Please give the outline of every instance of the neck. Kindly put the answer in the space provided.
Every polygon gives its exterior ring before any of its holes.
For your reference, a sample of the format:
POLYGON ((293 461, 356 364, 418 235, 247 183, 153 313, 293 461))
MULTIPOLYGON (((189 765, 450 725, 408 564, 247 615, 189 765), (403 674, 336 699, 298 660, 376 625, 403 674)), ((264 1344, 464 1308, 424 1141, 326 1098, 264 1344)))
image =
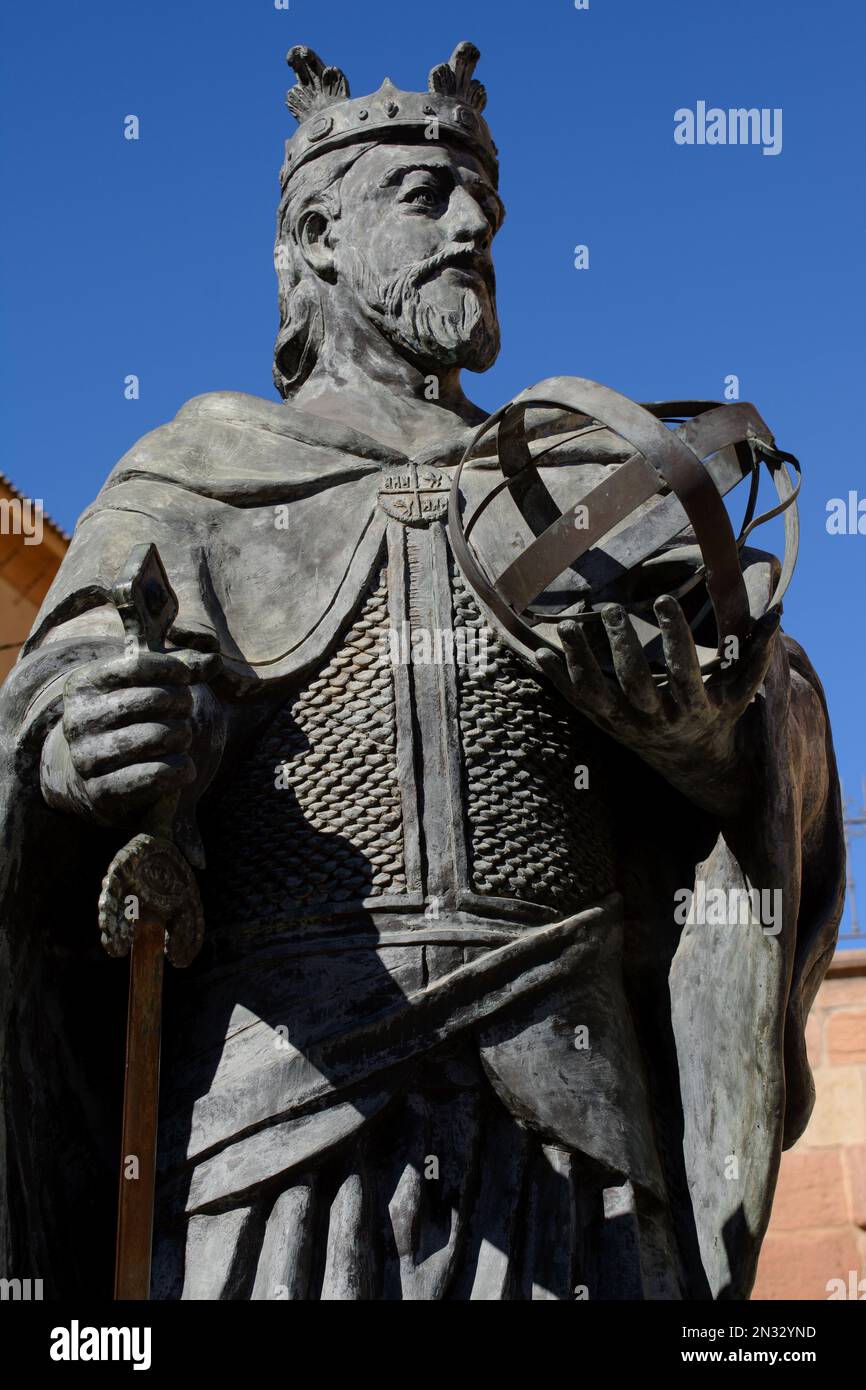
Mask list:
POLYGON ((292 403, 309 412, 335 417, 399 449, 407 450, 453 432, 456 425, 481 423, 487 413, 471 403, 462 390, 459 368, 417 363, 401 355, 373 324, 356 312, 333 312, 333 303, 326 308, 324 341, 314 369, 292 398, 292 403), (435 388, 436 398, 430 400, 431 390, 435 388))

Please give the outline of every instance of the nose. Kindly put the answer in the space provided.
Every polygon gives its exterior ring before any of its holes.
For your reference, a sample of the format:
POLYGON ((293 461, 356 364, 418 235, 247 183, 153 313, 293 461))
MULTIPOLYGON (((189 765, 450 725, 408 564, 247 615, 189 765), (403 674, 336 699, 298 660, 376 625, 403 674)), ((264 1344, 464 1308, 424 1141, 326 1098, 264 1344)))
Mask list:
POLYGON ((488 219, 479 203, 465 187, 458 185, 453 190, 449 204, 447 219, 449 233, 456 242, 473 242, 481 249, 486 249, 492 239, 492 230, 488 219))

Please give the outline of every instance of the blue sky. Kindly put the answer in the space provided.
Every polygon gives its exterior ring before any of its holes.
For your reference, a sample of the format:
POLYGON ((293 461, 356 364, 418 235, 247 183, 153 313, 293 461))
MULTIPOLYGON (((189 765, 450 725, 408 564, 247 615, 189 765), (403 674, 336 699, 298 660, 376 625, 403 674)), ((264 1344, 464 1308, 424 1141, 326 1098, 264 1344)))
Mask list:
MULTIPOLYGON (((491 410, 535 380, 556 373, 592 376, 638 399, 721 397, 730 373, 804 467, 802 560, 786 604, 786 626, 805 644, 827 686, 843 780, 853 796, 865 776, 863 618, 866 535, 827 535, 826 501, 866 487, 860 414, 863 366, 863 9, 847 0, 715 0, 595 0, 582 12, 569 0, 539 0, 532 7, 468 0, 414 6, 389 0, 294 0, 278 11, 271 0, 153 0, 147 5, 91 0, 6 7, 2 38, 4 240, 3 283, 4 471, 67 529, 135 438, 167 419, 193 394, 235 388, 274 398, 269 372, 277 309, 271 247, 282 141, 295 125, 282 103, 291 76, 283 60, 291 44, 305 42, 347 71, 355 95, 375 89, 387 73, 399 87, 423 88, 428 70, 465 37, 479 45, 508 218, 496 245, 504 349, 495 369, 466 383, 470 396, 491 410), (676 146, 673 113, 700 100, 711 106, 782 108, 783 147, 775 158, 754 147, 676 146), (141 398, 126 402, 122 383, 129 372, 141 377, 141 398), (140 141, 123 140, 123 118, 140 117, 140 141), (577 243, 590 246, 590 270, 572 266, 577 243)), ((866 842, 854 858, 866 922, 866 842)))

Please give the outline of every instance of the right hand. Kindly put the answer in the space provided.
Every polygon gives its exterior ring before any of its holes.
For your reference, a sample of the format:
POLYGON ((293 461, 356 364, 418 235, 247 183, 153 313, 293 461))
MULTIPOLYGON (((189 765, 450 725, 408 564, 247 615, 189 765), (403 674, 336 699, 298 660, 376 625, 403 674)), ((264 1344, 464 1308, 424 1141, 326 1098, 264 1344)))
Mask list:
POLYGON ((195 731, 195 709, 208 688, 201 684, 219 670, 219 657, 188 651, 180 653, 141 653, 87 663, 69 677, 65 685, 62 730, 80 788, 96 816, 105 822, 118 822, 195 782, 199 771, 190 753, 195 731))

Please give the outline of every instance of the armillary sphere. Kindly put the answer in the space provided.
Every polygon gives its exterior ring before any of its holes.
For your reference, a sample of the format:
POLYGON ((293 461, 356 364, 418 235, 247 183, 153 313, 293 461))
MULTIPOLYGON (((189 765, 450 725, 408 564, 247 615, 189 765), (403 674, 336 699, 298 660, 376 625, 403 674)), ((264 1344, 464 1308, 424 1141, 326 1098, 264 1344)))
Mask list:
POLYGON ((556 629, 565 620, 600 626, 601 610, 611 601, 621 604, 637 632, 657 683, 666 679, 659 628, 652 602, 664 592, 679 599, 690 624, 704 678, 747 638, 757 617, 780 602, 792 577, 798 549, 800 468, 795 457, 777 448, 771 431, 750 403, 667 402, 642 405, 599 383, 576 377, 554 377, 533 386, 490 416, 476 433, 456 470, 449 500, 449 533, 460 569, 491 617, 530 652, 546 645, 562 652, 556 629), (772 594, 746 585, 741 564, 742 545, 757 526, 784 513, 785 553, 772 594), (736 533, 723 498, 747 477, 750 484, 742 523, 736 533), (762 464, 768 469, 778 495, 778 505, 755 517, 762 464), (593 454, 593 438, 616 439, 618 462, 593 454), (486 469, 466 464, 487 454, 486 469))

